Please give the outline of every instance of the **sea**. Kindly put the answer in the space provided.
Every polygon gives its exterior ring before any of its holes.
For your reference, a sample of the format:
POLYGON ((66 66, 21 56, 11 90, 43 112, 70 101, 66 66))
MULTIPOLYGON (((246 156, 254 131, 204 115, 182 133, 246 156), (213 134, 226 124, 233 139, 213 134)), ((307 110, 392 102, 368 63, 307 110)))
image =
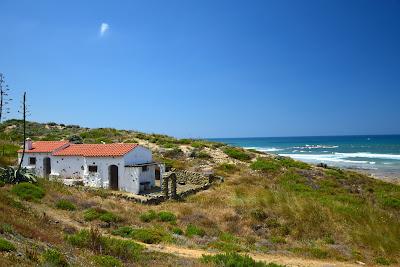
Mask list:
POLYGON ((225 143, 231 145, 290 157, 294 159, 314 164, 323 163, 332 166, 362 171, 378 177, 400 179, 400 135, 365 135, 361 136, 330 136, 308 137, 266 137, 244 138, 214 138, 209 140, 225 143))

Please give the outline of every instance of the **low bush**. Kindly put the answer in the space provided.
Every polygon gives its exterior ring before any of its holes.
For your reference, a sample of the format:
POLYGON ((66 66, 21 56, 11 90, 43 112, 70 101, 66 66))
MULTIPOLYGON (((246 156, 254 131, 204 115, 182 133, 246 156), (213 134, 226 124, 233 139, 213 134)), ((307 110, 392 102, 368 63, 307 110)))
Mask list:
POLYGON ((157 213, 153 210, 150 210, 146 212, 141 214, 139 218, 140 218, 141 221, 146 222, 150 222, 157 219, 158 220, 164 222, 169 222, 173 223, 176 221, 176 217, 172 212, 166 211, 161 211, 157 213))
POLYGON ((174 227, 173 229, 172 227, 172 233, 176 234, 177 235, 183 235, 184 233, 182 229, 178 227, 174 227))
POLYGON ((45 193, 44 189, 36 185, 26 182, 25 182, 18 184, 14 185, 11 191, 13 193, 20 197, 22 199, 30 201, 31 200, 36 201, 44 197, 45 193))
POLYGON ((172 222, 172 223, 176 221, 177 218, 176 218, 175 214, 171 213, 173 212, 166 211, 162 211, 157 214, 158 215, 158 219, 163 222, 172 222))
POLYGON ((236 165, 227 163, 223 163, 221 164, 217 167, 218 172, 219 171, 220 171, 231 174, 236 172, 240 170, 239 169, 236 165))
POLYGON ((150 210, 146 212, 141 214, 139 217, 141 221, 146 222, 151 222, 151 221, 156 219, 157 218, 157 214, 154 210, 150 210))
POLYGON ((187 224, 186 233, 185 231, 186 236, 191 237, 195 235, 199 236, 203 236, 205 235, 205 231, 201 228, 195 225, 191 224, 189 224, 188 226, 187 224))
POLYGON ((120 217, 111 212, 97 208, 91 208, 84 211, 84 220, 87 221, 92 221, 98 219, 104 222, 108 222, 109 223, 113 222, 117 222, 121 220, 120 217))
POLYGON ((71 201, 64 199, 60 199, 62 200, 57 201, 55 205, 56 207, 56 208, 64 210, 72 211, 76 209, 76 207, 71 201))
POLYGON ((265 172, 274 171, 275 171, 279 170, 280 166, 278 162, 272 159, 269 159, 257 158, 257 160, 252 163, 251 162, 250 168, 254 170, 257 170, 265 172))
POLYGON ((288 168, 290 167, 302 169, 309 169, 312 167, 308 164, 300 161, 297 161, 291 158, 287 157, 281 157, 278 159, 280 163, 284 166, 288 168))
POLYGON ((251 157, 249 154, 242 150, 237 148, 225 148, 223 151, 225 154, 232 158, 237 159, 243 161, 247 161, 251 159, 251 157))
POLYGON ((122 262, 119 259, 112 256, 106 255, 97 255, 92 257, 93 261, 97 266, 102 267, 120 267, 124 266, 122 262))
POLYGON ((172 239, 171 238, 170 234, 164 231, 163 229, 159 228, 133 228, 128 226, 124 226, 117 229, 112 232, 113 235, 116 235, 121 236, 126 238, 130 238, 143 242, 143 243, 152 244, 163 242, 168 242, 172 239))
POLYGON ((15 251, 16 249, 14 245, 10 242, 0 237, 0 251, 7 251, 5 252, 15 251))
POLYGON ((245 267, 243 266, 250 267, 282 267, 284 266, 280 265, 273 263, 269 263, 269 264, 262 262, 258 261, 258 262, 251 258, 250 256, 246 255, 241 255, 237 253, 224 253, 226 254, 207 255, 203 255, 201 260, 205 263, 212 263, 218 266, 229 267, 245 267))
POLYGON ((101 253, 106 254, 117 257, 121 259, 129 259, 138 260, 142 251, 143 251, 144 247, 138 244, 133 241, 127 240, 123 240, 109 237, 105 237, 101 235, 98 231, 91 229, 90 231, 86 230, 82 230, 76 233, 65 237, 66 241, 70 243, 71 245, 83 248, 87 248, 92 250, 97 253, 101 253))
POLYGON ((55 249, 47 249, 41 256, 41 262, 46 266, 59 266, 61 267, 68 266, 68 263, 64 255, 59 251, 55 249))

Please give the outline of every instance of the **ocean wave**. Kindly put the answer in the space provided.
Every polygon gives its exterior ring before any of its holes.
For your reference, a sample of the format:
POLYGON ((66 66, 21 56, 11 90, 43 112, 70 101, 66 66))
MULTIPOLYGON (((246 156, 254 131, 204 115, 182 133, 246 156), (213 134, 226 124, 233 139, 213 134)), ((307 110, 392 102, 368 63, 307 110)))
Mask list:
POLYGON ((280 154, 281 156, 285 156, 293 158, 298 160, 316 162, 328 162, 341 163, 362 164, 370 164, 370 162, 369 161, 365 161, 349 160, 342 156, 333 154, 280 154))
POLYGON ((271 147, 271 148, 255 147, 243 147, 246 149, 252 149, 257 150, 263 152, 275 152, 285 150, 283 149, 277 148, 271 147))
POLYGON ((306 144, 305 146, 295 146, 291 148, 298 149, 332 149, 340 147, 336 145, 310 145, 306 144))
POLYGON ((366 158, 385 159, 396 160, 400 160, 400 155, 396 154, 381 154, 366 152, 347 153, 340 153, 338 152, 334 154, 336 155, 347 158, 366 158))

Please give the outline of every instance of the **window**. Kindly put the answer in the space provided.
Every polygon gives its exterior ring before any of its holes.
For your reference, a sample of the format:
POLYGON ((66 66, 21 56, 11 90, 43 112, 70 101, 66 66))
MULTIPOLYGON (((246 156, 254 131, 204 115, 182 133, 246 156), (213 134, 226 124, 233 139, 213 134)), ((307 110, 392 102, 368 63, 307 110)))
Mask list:
POLYGON ((148 171, 148 166, 142 166, 142 172, 144 172, 148 171))
POLYGON ((36 158, 34 157, 30 157, 29 160, 29 164, 32 165, 36 165, 36 158))
POLYGON ((97 171, 97 166, 95 165, 90 165, 92 166, 88 166, 88 168, 89 172, 94 173, 98 172, 97 171))

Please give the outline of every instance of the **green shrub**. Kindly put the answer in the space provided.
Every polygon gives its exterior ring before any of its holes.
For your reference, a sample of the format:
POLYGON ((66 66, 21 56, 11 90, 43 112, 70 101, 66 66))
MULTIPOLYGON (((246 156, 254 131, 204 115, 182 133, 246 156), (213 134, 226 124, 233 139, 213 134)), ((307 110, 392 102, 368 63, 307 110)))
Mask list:
POLYGON ((400 199, 388 197, 386 197, 385 199, 384 197, 383 205, 387 207, 396 208, 400 208, 400 199))
POLYGON ((41 256, 41 260, 43 264, 44 264, 47 266, 68 266, 68 263, 65 257, 62 253, 55 249, 47 249, 41 256))
POLYGON ((205 231, 201 228, 195 225, 191 224, 189 224, 188 226, 187 224, 186 232, 186 236, 191 237, 195 235, 199 236, 203 236, 205 235, 205 231))
POLYGON ((112 222, 116 222, 120 221, 120 217, 108 211, 107 211, 100 209, 91 208, 84 211, 84 220, 87 221, 92 221, 98 219, 104 222, 108 222, 110 223, 112 222))
POLYGON ((60 199, 62 200, 57 201, 55 206, 59 209, 72 211, 76 209, 76 207, 71 201, 64 199, 60 199))
POLYGON ((237 159, 243 161, 247 161, 251 159, 251 157, 249 154, 242 150, 237 148, 226 148, 223 150, 225 154, 232 158, 237 159))
POLYGON ((224 163, 220 164, 217 168, 217 170, 227 173, 234 173, 238 171, 239 171, 239 169, 236 165, 227 163, 224 163))
POLYGON ((196 156, 197 158, 204 159, 211 159, 212 157, 207 153, 203 151, 201 151, 197 153, 196 156))
POLYGON ((25 200, 31 200, 36 201, 44 197, 45 193, 44 189, 40 187, 33 184, 26 182, 25 182, 18 184, 14 185, 11 191, 13 193, 25 200))
POLYGON ((171 236, 161 228, 133 228, 128 226, 124 226, 117 229, 112 232, 113 235, 118 235, 127 238, 132 238, 136 240, 138 240, 144 243, 151 244, 159 243, 164 241, 167 242, 171 240, 171 236))
POLYGON ((308 164, 300 161, 297 161, 291 158, 287 157, 280 157, 279 160, 280 163, 284 166, 288 168, 291 167, 303 169, 309 169, 312 167, 308 164))
POLYGON ((172 212, 166 211, 162 211, 158 213, 158 219, 163 222, 174 222, 176 221, 176 217, 172 212))
POLYGON ((380 265, 390 265, 391 263, 391 261, 383 257, 379 257, 375 259, 375 263, 379 264, 380 265))
POLYGON ((273 263, 265 264, 267 263, 262 262, 258 262, 251 258, 250 256, 246 255, 241 255, 237 253, 224 253, 226 254, 207 255, 203 255, 201 260, 205 263, 213 263, 218 266, 227 267, 280 267, 284 267, 284 266, 273 263))
POLYGON ((270 159, 257 158, 257 160, 252 163, 251 162, 250 168, 254 170, 259 170, 264 172, 273 171, 271 172, 279 170, 280 166, 279 163, 274 160, 270 159))
POLYGON ((183 235, 184 233, 182 229, 178 227, 174 227, 173 229, 172 227, 172 232, 175 234, 179 235, 183 235))
POLYGON ((1 224, 0 227, 0 233, 12 233, 14 232, 13 227, 9 224, 1 224))
POLYGON ((207 146, 207 144, 205 142, 201 141, 195 141, 191 143, 191 146, 195 148, 203 148, 207 146))
POLYGON ((10 242, 0 237, 0 251, 7 251, 5 252, 15 251, 16 249, 14 245, 10 242))
POLYGON ((71 245, 83 248, 87 248, 100 253, 106 254, 117 257, 123 259, 133 259, 135 260, 139 259, 140 253, 143 251, 144 247, 130 240, 124 240, 108 237, 104 237, 98 232, 94 230, 89 231, 87 230, 83 230, 71 235, 67 235, 65 238, 71 245))
POLYGON ((112 256, 106 255, 97 255, 92 257, 94 263, 100 267, 120 267, 124 266, 122 262, 119 259, 112 256))
POLYGON ((101 221, 110 223, 112 222, 116 222, 120 221, 120 217, 110 212, 106 212, 102 214, 99 217, 99 218, 101 221))
POLYGON ((150 210, 146 212, 141 214, 139 217, 141 221, 145 222, 149 222, 157 218, 157 214, 154 210, 150 210))

